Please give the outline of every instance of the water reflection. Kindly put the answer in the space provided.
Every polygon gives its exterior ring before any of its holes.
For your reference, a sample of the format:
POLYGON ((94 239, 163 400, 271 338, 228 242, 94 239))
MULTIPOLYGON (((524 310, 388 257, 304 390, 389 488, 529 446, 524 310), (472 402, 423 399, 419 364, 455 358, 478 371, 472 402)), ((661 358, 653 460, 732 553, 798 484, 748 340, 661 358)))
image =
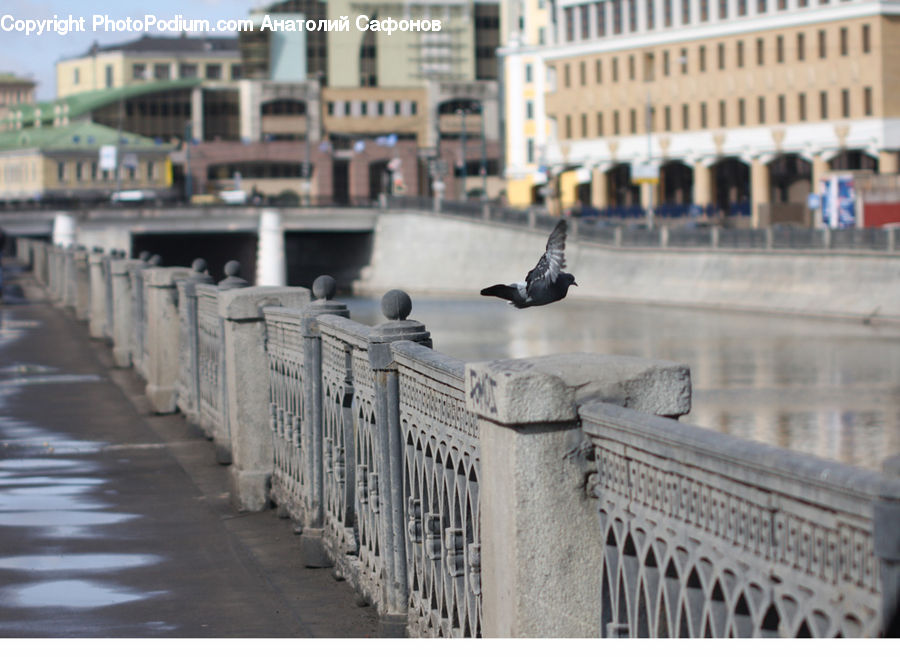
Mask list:
MULTIPOLYGON (((683 421, 738 436, 879 470, 883 459, 900 451, 900 327, 741 313, 719 312, 568 299, 562 303, 520 311, 495 300, 476 298, 433 298, 416 296, 411 317, 427 324, 438 350, 465 361, 584 351, 662 359, 686 363, 691 367, 694 393, 692 412, 683 421)), ((368 324, 383 322, 379 299, 346 298, 353 318, 368 324)))

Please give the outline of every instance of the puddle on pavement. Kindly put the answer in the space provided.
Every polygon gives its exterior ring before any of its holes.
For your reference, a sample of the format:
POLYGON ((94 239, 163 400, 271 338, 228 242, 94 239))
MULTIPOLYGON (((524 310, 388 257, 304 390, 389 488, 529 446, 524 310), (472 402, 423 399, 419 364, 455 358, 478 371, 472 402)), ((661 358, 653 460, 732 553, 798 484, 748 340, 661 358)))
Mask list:
POLYGON ((46 572, 55 571, 69 571, 92 570, 108 571, 152 565, 162 562, 162 558, 151 554, 120 554, 93 553, 85 554, 31 555, 0 558, 0 569, 46 572))
POLYGON ((150 598, 159 595, 161 592, 142 592, 131 589, 88 580, 66 579, 47 581, 31 584, 12 586, 0 591, 0 605, 16 607, 48 607, 93 608, 121 604, 150 598))

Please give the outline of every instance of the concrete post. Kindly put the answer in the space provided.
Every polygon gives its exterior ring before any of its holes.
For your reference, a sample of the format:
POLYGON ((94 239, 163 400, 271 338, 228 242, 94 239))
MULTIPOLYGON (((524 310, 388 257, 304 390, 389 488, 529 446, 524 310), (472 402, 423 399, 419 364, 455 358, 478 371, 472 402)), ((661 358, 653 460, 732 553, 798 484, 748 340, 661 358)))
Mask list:
POLYGON ((900 636, 900 453, 884 461, 883 468, 886 479, 874 508, 873 529, 874 551, 880 562, 880 569, 882 597, 882 635, 895 638, 900 636))
POLYGON ((233 287, 219 292, 219 315, 223 322, 226 389, 228 421, 226 430, 231 453, 231 491, 233 505, 240 510, 255 511, 264 509, 268 502, 268 489, 274 461, 274 448, 269 428, 268 365, 265 357, 265 325, 262 308, 266 306, 302 307, 310 301, 310 290, 297 287, 233 287))
POLYGON ((263 286, 284 286, 286 282, 285 248, 281 214, 277 210, 269 209, 263 209, 261 213, 258 231, 258 243, 256 285, 263 286))
POLYGON ((52 244, 62 247, 67 247, 75 242, 77 227, 75 218, 71 215, 63 213, 55 214, 52 231, 52 244))
POLYGON ((80 320, 88 320, 90 315, 90 303, 91 299, 89 259, 89 254, 85 250, 75 251, 74 258, 75 280, 75 297, 74 302, 76 318, 80 320))
POLYGON ((604 547, 595 502, 585 492, 590 446, 580 428, 578 409, 582 403, 601 400, 659 415, 677 417, 690 411, 690 368, 671 362, 592 354, 569 354, 546 357, 467 364, 466 373, 466 401, 468 410, 478 415, 481 450, 481 524, 483 528, 481 552, 483 635, 487 637, 595 637, 600 635, 600 569, 604 547))
POLYGON ((428 347, 432 346, 430 334, 421 322, 407 319, 412 309, 410 297, 402 290, 391 290, 382 297, 382 311, 388 321, 372 328, 370 335, 368 351, 370 363, 375 375, 375 414, 380 452, 377 456, 379 473, 378 490, 380 500, 391 501, 387 506, 391 513, 381 513, 382 543, 385 557, 386 579, 386 612, 380 620, 384 630, 390 635, 402 633, 407 625, 408 585, 406 573, 406 523, 404 517, 405 502, 403 498, 404 467, 403 462, 404 445, 399 419, 399 380, 389 343, 401 340, 413 341, 428 347))
POLYGON ((182 363, 180 389, 176 399, 176 404, 189 421, 195 424, 200 424, 199 411, 199 356, 197 322, 197 298, 196 285, 201 284, 211 284, 215 281, 207 271, 207 262, 201 258, 193 260, 191 277, 176 282, 178 293, 178 306, 181 328, 180 346, 182 363))
POLYGON ((337 285, 331 276, 318 276, 314 282, 311 291, 317 300, 304 306, 301 327, 304 353, 303 407, 307 411, 301 419, 303 436, 308 440, 303 447, 304 460, 302 464, 310 487, 307 506, 303 511, 304 524, 300 543, 301 559, 305 567, 330 567, 333 563, 323 546, 324 504, 322 385, 322 358, 321 335, 317 318, 324 314, 334 315, 349 318, 350 314, 345 304, 333 300, 337 285))
POLYGON ((64 250, 63 270, 62 268, 60 294, 62 306, 68 308, 75 309, 76 297, 76 280, 75 261, 76 245, 70 245, 64 250))
POLYGON ((770 174, 767 162, 763 158, 757 157, 752 160, 751 167, 751 228, 759 228, 763 227, 761 210, 763 206, 767 207, 770 202, 770 174))
MULTIPOLYGON (((113 321, 112 336, 114 364, 118 367, 123 368, 132 367, 133 318, 133 305, 131 279, 131 270, 138 270, 145 265, 142 261, 131 259, 115 259, 108 262, 110 268, 109 275, 111 279, 113 304, 112 313, 113 321)), ((106 317, 107 313, 106 307, 105 282, 100 278, 103 292, 102 301, 98 299, 92 313, 97 313, 102 317, 106 317)), ((94 336, 94 324, 95 318, 92 314, 91 326, 92 336, 102 338, 102 320, 97 319, 101 332, 94 336)), ((98 258, 97 262, 98 276, 101 276, 100 270, 104 262, 98 258)), ((92 259, 92 275, 94 265, 92 259)))
POLYGON ((194 272, 190 269, 181 267, 159 268, 152 267, 141 271, 144 285, 146 321, 144 372, 147 384, 145 393, 153 410, 157 413, 171 413, 176 411, 175 396, 175 384, 178 378, 181 351, 179 337, 180 326, 176 299, 176 282, 189 276, 194 272))
POLYGON ((103 253, 91 253, 88 257, 88 267, 90 268, 91 302, 90 319, 88 323, 88 329, 91 337, 98 340, 103 337, 106 320, 106 283, 103 278, 103 253))

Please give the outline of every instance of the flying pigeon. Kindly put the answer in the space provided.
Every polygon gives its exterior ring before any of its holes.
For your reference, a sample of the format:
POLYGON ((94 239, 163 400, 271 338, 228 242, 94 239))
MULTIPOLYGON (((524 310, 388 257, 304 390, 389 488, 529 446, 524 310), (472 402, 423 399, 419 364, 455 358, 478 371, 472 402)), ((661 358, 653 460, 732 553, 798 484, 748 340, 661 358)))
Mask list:
POLYGON ((566 264, 564 254, 567 224, 565 219, 561 219, 556 226, 548 239, 546 249, 535 268, 528 272, 525 281, 509 284, 498 284, 482 289, 480 293, 483 296, 493 296, 505 299, 517 308, 523 308, 548 304, 562 299, 566 297, 569 286, 577 284, 573 275, 562 271, 566 264))

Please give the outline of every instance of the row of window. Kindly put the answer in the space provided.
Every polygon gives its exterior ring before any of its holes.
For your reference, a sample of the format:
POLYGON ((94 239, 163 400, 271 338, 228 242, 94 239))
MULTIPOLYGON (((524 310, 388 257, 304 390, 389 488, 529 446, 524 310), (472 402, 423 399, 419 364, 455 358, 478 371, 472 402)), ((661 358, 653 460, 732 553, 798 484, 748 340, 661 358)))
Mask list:
POLYGON ((418 107, 416 101, 351 101, 328 101, 327 106, 327 116, 349 117, 368 116, 416 116, 418 107))
MULTIPOLYGON (((799 62, 806 61, 808 49, 807 33, 797 32, 793 44, 788 44, 785 34, 767 38, 761 37, 755 39, 754 62, 761 67, 773 63, 786 63, 790 60, 799 62)), ((661 52, 661 75, 668 78, 676 68, 683 75, 707 71, 711 55, 706 45, 699 45, 695 49, 681 48, 676 60, 669 49, 661 52), (691 50, 696 53, 691 67, 691 50)), ((841 57, 872 53, 871 25, 863 24, 860 31, 859 50, 852 49, 849 27, 841 27, 838 32, 838 51, 841 57)), ((654 81, 657 73, 657 52, 648 52, 643 54, 643 81, 654 81)), ((827 59, 829 51, 828 30, 818 29, 815 38, 816 54, 819 59, 827 59)), ((729 50, 726 43, 718 43, 715 49, 716 69, 725 70, 729 63, 729 50)), ((734 42, 734 66, 744 69, 747 59, 745 40, 734 42)), ((620 81, 620 58, 614 55, 609 61, 609 76, 612 82, 620 81)), ((593 82, 600 84, 604 82, 604 60, 599 58, 594 61, 593 82)), ((633 54, 626 58, 628 80, 637 80, 637 56, 633 54)), ((573 85, 572 64, 566 62, 562 67, 562 84, 566 89, 573 85)), ((588 64, 583 61, 578 64, 578 81, 581 86, 589 85, 588 64)), ((526 65, 525 74, 527 83, 531 78, 530 65, 526 65)))
MULTIPOLYGON (((669 132, 677 130, 707 129, 713 127, 712 111, 716 112, 716 127, 722 128, 748 125, 750 121, 749 113, 751 103, 755 108, 755 123, 761 125, 771 122, 784 123, 788 121, 788 97, 783 94, 776 96, 772 115, 768 114, 769 106, 767 97, 759 96, 754 104, 741 97, 733 101, 719 100, 717 104, 702 102, 694 104, 685 103, 680 106, 680 124, 675 126, 675 109, 668 104, 662 108, 662 131, 669 132)), ((622 119, 625 111, 613 110, 611 114, 611 125, 606 125, 604 112, 596 112, 592 127, 589 115, 583 112, 579 117, 568 114, 563 117, 562 134, 564 139, 602 137, 608 134, 615 135, 626 134, 622 119), (576 136, 576 120, 579 130, 576 136)), ((827 120, 836 117, 832 115, 831 97, 828 91, 819 91, 817 98, 808 98, 806 93, 798 93, 796 97, 796 121, 814 120, 811 109, 817 109, 816 120, 827 120)), ((642 108, 642 122, 638 121, 638 109, 627 110, 628 123, 627 134, 637 134, 645 132, 647 127, 647 109, 642 108)), ((851 89, 842 89, 838 95, 840 106, 837 118, 849 118, 854 110, 851 89)), ((860 98, 855 101, 861 103, 863 116, 872 116, 874 111, 873 87, 864 87, 860 98)), ((651 107, 651 131, 659 130, 656 120, 656 108, 651 107)), ((526 107, 526 113, 532 110, 526 107)))
MULTIPOLYGON (((61 161, 57 163, 57 182, 66 182, 70 180, 69 174, 74 173, 74 182, 99 181, 110 181, 115 180, 114 171, 106 169, 100 171, 97 160, 88 162, 78 161, 74 163, 61 161)), ((123 162, 120 166, 121 179, 135 181, 138 177, 139 167, 136 162, 130 164, 123 162)), ((157 179, 160 170, 156 162, 148 161, 143 167, 146 174, 145 180, 152 181, 157 179)))
MULTIPOLYGON (((152 72, 145 63, 133 63, 132 68, 132 78, 136 80, 148 79, 159 80, 171 80, 174 66, 168 63, 157 63, 152 65, 152 72)), ((197 63, 187 63, 183 62, 178 64, 178 79, 200 78, 201 65, 197 63)), ((225 69, 222 63, 206 63, 203 67, 203 78, 209 80, 222 80, 225 69)), ((241 64, 230 64, 230 79, 234 80, 242 77, 241 64)))
MULTIPOLYGON (((562 26, 564 42, 602 38, 611 35, 636 32, 640 29, 639 9, 644 8, 645 29, 670 28, 675 25, 675 17, 680 16, 680 26, 707 22, 712 20, 715 6, 715 16, 720 20, 729 20, 729 0, 699 0, 696 14, 692 15, 693 0, 662 0, 662 17, 656 16, 656 0, 602 0, 563 8, 562 26)), ((763 15, 773 9, 783 11, 788 9, 788 0, 736 0, 736 17, 748 16, 753 5, 757 15, 763 15)), ((797 0, 796 8, 830 4, 832 0, 797 0)))
POLYGON ((32 102, 33 100, 33 95, 27 91, 19 90, 0 90, 0 106, 13 105, 32 102))

